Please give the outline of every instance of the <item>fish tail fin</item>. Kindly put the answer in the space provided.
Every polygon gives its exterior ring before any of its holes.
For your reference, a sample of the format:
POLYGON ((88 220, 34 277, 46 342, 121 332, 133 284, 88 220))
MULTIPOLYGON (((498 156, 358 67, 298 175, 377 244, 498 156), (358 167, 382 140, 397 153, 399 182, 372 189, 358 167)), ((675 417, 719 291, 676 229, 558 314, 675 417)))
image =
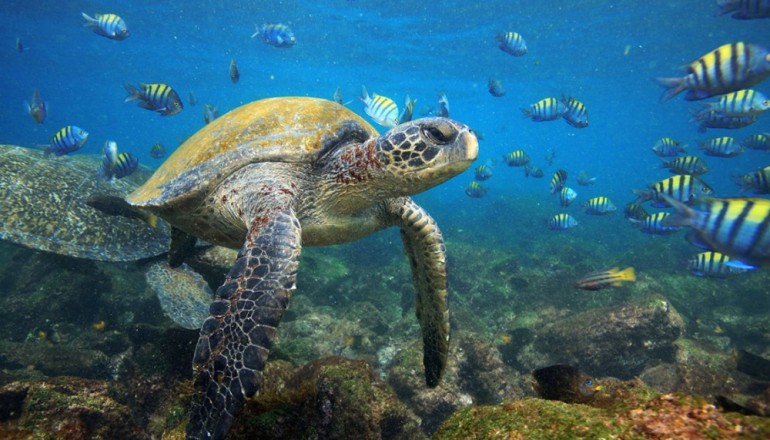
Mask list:
POLYGON ((261 29, 260 25, 256 24, 255 25, 256 31, 251 36, 251 38, 255 38, 256 37, 261 33, 261 29))
POLYGON ((524 118, 528 118, 532 116, 532 113, 530 109, 526 108, 521 108, 522 115, 524 118))
POLYGON ((619 272, 619 275, 621 275, 623 280, 628 281, 636 281, 635 269, 633 267, 629 267, 619 272))
POLYGON ((652 199, 653 195, 652 191, 648 190, 640 189, 634 189, 633 192, 637 195, 637 199, 633 202, 638 204, 652 199))
POLYGON ((362 93, 360 97, 359 98, 362 102, 366 103, 371 99, 365 86, 362 85, 362 93))
POLYGON ((84 27, 92 27, 97 23, 96 19, 91 17, 85 13, 81 12, 82 17, 86 20, 83 24, 84 27))
POLYGON ((128 93, 128 95, 123 102, 127 102, 135 100, 140 99, 140 91, 135 87, 130 84, 126 83, 122 84, 128 93))
POLYGON ((675 212, 664 218, 661 223, 664 226, 690 226, 697 223, 697 219, 699 218, 699 212, 693 209, 681 202, 665 194, 659 194, 671 207, 675 209, 675 212))
POLYGON ((661 103, 669 100, 680 93, 686 89, 686 85, 683 77, 660 77, 655 79, 658 83, 666 89, 660 99, 661 103))
POLYGON ((153 214, 149 214, 147 218, 146 223, 153 228, 156 228, 158 223, 158 218, 157 216, 153 214))

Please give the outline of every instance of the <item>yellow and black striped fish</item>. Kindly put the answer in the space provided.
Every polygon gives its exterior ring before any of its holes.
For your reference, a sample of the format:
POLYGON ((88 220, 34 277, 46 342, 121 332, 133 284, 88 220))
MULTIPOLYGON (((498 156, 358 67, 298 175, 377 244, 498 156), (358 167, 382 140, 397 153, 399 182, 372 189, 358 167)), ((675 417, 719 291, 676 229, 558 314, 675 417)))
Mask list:
POLYGON ((515 150, 502 157, 507 165, 513 167, 526 166, 530 161, 530 157, 525 151, 521 150, 515 150))
POLYGON ((595 215, 604 215, 608 214, 617 210, 617 208, 611 201, 608 197, 604 196, 598 196, 590 199, 583 203, 582 207, 584 208, 586 214, 595 215))
POLYGON ((474 198, 480 198, 486 195, 488 188, 476 181, 471 181, 466 187, 464 191, 469 197, 474 198))
POLYGON ((549 97, 532 104, 527 108, 522 108, 521 110, 525 118, 530 118, 534 121, 540 122, 543 121, 551 121, 561 118, 568 110, 564 103, 553 97, 549 97))
POLYGON ((76 126, 69 125, 62 128, 54 134, 51 138, 49 146, 45 149, 45 154, 55 153, 56 157, 76 151, 81 148, 88 139, 89 133, 85 130, 76 126))
POLYGON ((576 128, 584 128, 589 125, 589 121, 586 107, 584 103, 572 97, 566 98, 562 95, 562 102, 567 109, 563 116, 563 117, 568 124, 576 128))
POLYGON ((711 156, 728 158, 737 156, 744 152, 743 148, 734 138, 726 136, 713 138, 699 144, 699 149, 704 151, 704 154, 711 156))
POLYGON ((577 226, 578 222, 570 215, 566 213, 560 213, 554 215, 548 219, 546 223, 551 230, 566 230, 577 226))
POLYGON ((770 194, 770 165, 761 169, 745 174, 734 179, 741 188, 741 192, 753 189, 754 194, 770 194))
POLYGON ((155 83, 151 84, 140 84, 138 89, 130 84, 123 84, 128 93, 125 102, 139 100, 139 106, 146 109, 157 112, 165 116, 177 114, 183 109, 183 104, 175 90, 168 85, 163 83, 155 83))
POLYGON ((692 208, 664 194, 664 199, 677 211, 664 220, 664 225, 673 226, 686 226, 692 228, 696 233, 688 235, 688 239, 694 244, 700 247, 721 252, 744 263, 761 266, 770 266, 770 200, 758 198, 709 198, 701 201, 696 207, 692 208))
POLYGON ((636 203, 632 202, 628 202, 624 208, 624 218, 631 220, 638 220, 640 221, 646 218, 649 214, 644 208, 644 207, 636 203))
POLYGON ((696 156, 681 156, 683 157, 678 157, 669 161, 664 161, 661 165, 662 168, 668 168, 672 174, 686 174, 696 176, 704 174, 708 171, 708 166, 703 160, 696 156))
POLYGON ((704 55, 690 64, 688 68, 688 74, 682 77, 656 78, 666 90, 662 96, 660 101, 667 101, 683 91, 688 90, 685 100, 698 100, 747 88, 759 83, 770 75, 770 51, 763 47, 742 42, 737 42, 724 45, 704 55))
POLYGON ((552 195, 560 191, 564 186, 566 182, 568 175, 566 170, 558 169, 554 174, 550 182, 550 191, 552 195))
POLYGON ((746 265, 738 260, 733 259, 723 253, 711 251, 706 251, 696 255, 688 261, 688 268, 693 274, 703 277, 710 277, 723 278, 729 275, 739 273, 743 273, 755 268, 754 266, 746 265))
POLYGON ((641 219, 629 218, 629 220, 634 227, 638 228, 644 233, 656 235, 668 235, 677 232, 680 228, 677 226, 667 226, 662 223, 670 214, 667 212, 657 212, 648 215, 641 219))
POLYGON ((770 17, 770 1, 766 0, 717 0, 717 4, 720 9, 720 14, 727 14, 732 12, 731 18, 742 20, 768 18, 770 17))
POLYGON ((476 167, 474 171, 474 177, 476 181, 485 181, 491 178, 493 174, 492 170, 487 164, 483 164, 476 167))
POLYGON ((713 192, 709 185, 694 176, 688 175, 676 175, 671 177, 649 185, 647 190, 633 190, 638 197, 635 203, 641 203, 649 200, 653 201, 653 206, 660 207, 664 207, 668 206, 664 200, 664 195, 684 203, 690 203, 699 197, 709 195, 713 192))
POLYGON ((680 142, 670 137, 662 137, 653 145, 652 150, 655 154, 661 157, 672 157, 676 156, 680 153, 685 153, 687 145, 680 142))
POLYGON ((104 37, 115 40, 123 40, 129 37, 130 33, 124 20, 120 17, 114 14, 95 14, 93 18, 84 13, 81 13, 83 17, 86 21, 83 26, 91 28, 93 32, 104 37))
POLYGON ((499 48, 505 52, 514 56, 522 56, 526 54, 528 50, 525 41, 521 35, 516 32, 501 32, 496 35, 496 40, 498 43, 499 48))
POLYGON ((580 289, 593 291, 603 289, 609 287, 621 287, 623 282, 631 282, 636 280, 635 272, 633 266, 622 270, 616 267, 607 270, 594 272, 590 273, 576 282, 576 287, 580 289))
POLYGON ((742 145, 746 148, 758 150, 770 151, 770 133, 761 133, 752 135, 743 140, 742 145))
POLYGON ((716 102, 704 104, 703 110, 698 114, 705 112, 714 111, 726 116, 742 116, 750 114, 758 114, 770 109, 770 100, 760 92, 750 89, 744 89, 724 95, 716 102))
POLYGON ((365 106, 365 113, 371 117, 374 121, 383 126, 389 128, 396 126, 398 123, 398 108, 394 101, 387 97, 375 94, 370 97, 365 87, 363 86, 361 100, 365 106))

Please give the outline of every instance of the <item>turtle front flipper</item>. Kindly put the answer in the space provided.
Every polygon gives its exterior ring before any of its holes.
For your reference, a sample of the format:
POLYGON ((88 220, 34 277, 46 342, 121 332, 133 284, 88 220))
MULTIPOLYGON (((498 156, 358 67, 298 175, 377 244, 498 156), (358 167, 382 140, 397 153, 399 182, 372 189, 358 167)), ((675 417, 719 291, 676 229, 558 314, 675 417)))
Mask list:
POLYGON ((432 387, 438 386, 445 368, 448 354, 450 332, 447 299, 446 254, 443 238, 435 221, 425 210, 409 198, 404 197, 387 202, 386 209, 395 225, 399 226, 406 253, 409 259, 416 290, 416 313, 421 329, 423 341, 423 361, 427 386, 432 387))
POLYGON ((253 222, 235 263, 222 286, 218 289, 210 309, 210 315, 202 326, 193 361, 196 391, 191 406, 187 435, 188 439, 221 439, 225 437, 235 417, 244 405, 245 400, 259 391, 264 367, 281 318, 295 289, 299 255, 301 247, 301 228, 292 208, 277 208, 264 210, 253 222))

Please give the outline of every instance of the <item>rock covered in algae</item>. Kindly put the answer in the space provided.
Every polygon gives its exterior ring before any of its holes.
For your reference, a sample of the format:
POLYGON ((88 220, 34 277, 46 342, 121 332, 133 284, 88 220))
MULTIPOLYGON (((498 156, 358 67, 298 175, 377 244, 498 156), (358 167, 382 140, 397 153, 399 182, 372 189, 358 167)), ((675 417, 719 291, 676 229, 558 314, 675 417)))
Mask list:
POLYGON ((765 439, 770 435, 770 420, 763 418, 721 413, 717 408, 701 398, 678 394, 656 394, 637 380, 624 382, 618 381, 601 382, 603 395, 596 398, 591 404, 572 404, 535 398, 529 398, 493 406, 476 406, 457 411, 444 422, 433 436, 434 440, 477 439, 573 439, 577 438, 654 439, 701 439, 709 438, 732 439, 765 439))
POLYGON ((542 330, 538 331, 534 346, 538 352, 552 356, 548 363, 561 363, 577 365, 591 374, 629 379, 641 373, 645 367, 664 361, 673 361, 677 349, 673 343, 682 335, 684 328, 684 320, 665 298, 659 295, 651 295, 633 299, 623 304, 602 308, 593 309, 547 324, 542 330))

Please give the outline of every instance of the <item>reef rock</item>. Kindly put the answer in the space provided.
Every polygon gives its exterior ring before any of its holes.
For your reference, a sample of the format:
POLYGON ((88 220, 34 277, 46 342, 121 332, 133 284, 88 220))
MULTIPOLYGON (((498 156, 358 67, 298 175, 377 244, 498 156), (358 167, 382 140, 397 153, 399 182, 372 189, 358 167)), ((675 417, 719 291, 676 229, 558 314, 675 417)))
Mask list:
MULTIPOLYGON (((647 367, 663 362, 671 362, 675 359, 677 348, 674 343, 683 333, 684 320, 665 298, 658 294, 634 299, 618 306, 593 309, 547 324, 538 332, 533 347, 547 358, 546 364, 565 364, 574 365, 595 376, 611 376, 628 380, 638 375, 647 367)), ((543 365, 529 365, 535 369, 543 365)))

